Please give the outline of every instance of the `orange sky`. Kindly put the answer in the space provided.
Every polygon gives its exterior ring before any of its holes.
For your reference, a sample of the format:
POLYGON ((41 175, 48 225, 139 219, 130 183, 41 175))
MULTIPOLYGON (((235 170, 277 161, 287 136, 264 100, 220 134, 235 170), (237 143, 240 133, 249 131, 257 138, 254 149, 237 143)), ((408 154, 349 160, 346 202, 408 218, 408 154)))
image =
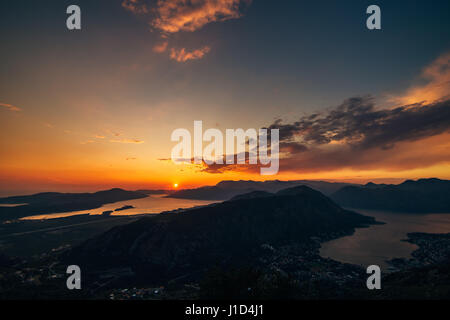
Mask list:
MULTIPOLYGON (((63 106, 60 115, 39 114, 39 107, 48 102, 23 99, 24 103, 16 106, 2 102, 0 124, 5 134, 0 141, 1 159, 0 168, 0 188, 4 194, 50 190, 80 191, 120 187, 131 189, 144 188, 172 188, 175 182, 182 188, 214 184, 222 180, 252 179, 256 180, 273 179, 319 179, 337 181, 365 182, 369 181, 390 182, 426 177, 437 177, 450 180, 450 135, 445 133, 413 141, 397 143, 391 150, 370 149, 360 156, 366 159, 347 164, 343 163, 340 167, 324 165, 296 170, 290 167, 284 169, 282 161, 279 175, 263 177, 244 168, 214 174, 201 171, 201 167, 190 165, 177 165, 169 161, 161 161, 169 156, 174 143, 170 141, 170 134, 175 128, 184 127, 192 131, 193 120, 203 114, 204 128, 215 127, 219 129, 245 127, 245 122, 257 128, 269 124, 264 121, 246 118, 245 114, 240 119, 224 112, 218 121, 213 112, 207 112, 197 105, 194 113, 186 115, 185 110, 190 110, 189 101, 169 101, 163 105, 149 108, 134 106, 144 111, 138 115, 127 113, 127 109, 113 111, 94 98, 81 98, 73 97, 73 101, 63 106)), ((395 96, 386 97, 387 101, 405 101, 412 103, 428 100, 436 101, 448 92, 448 69, 443 73, 436 73, 434 64, 448 65, 450 54, 438 58, 434 63, 423 70, 429 81, 422 87, 414 86, 395 96)))
MULTIPOLYGON (((450 98, 450 52, 437 52, 426 64, 414 67, 395 89, 383 86, 388 79, 371 80, 370 74, 361 74, 360 78, 336 72, 342 81, 327 82, 341 64, 349 71, 357 73, 359 69, 351 55, 343 57, 326 55, 328 60, 313 61, 298 59, 293 47, 279 48, 272 46, 266 50, 255 44, 252 56, 242 53, 236 39, 221 32, 236 32, 234 28, 248 28, 253 31, 251 23, 259 23, 254 19, 246 20, 246 11, 240 12, 239 0, 213 2, 209 6, 190 9, 181 2, 172 10, 164 6, 157 8, 157 19, 149 20, 149 8, 137 7, 135 1, 126 1, 114 11, 121 19, 121 25, 105 21, 83 33, 28 34, 17 27, 3 59, 0 94, 0 195, 44 191, 90 191, 115 187, 131 189, 146 188, 172 188, 176 182, 182 188, 214 184, 222 180, 309 179, 362 182, 398 182, 402 180, 431 177, 450 179, 450 135, 447 126, 439 131, 425 129, 415 138, 403 137, 387 148, 376 146, 363 149, 354 148, 344 140, 332 140, 326 144, 308 145, 308 152, 290 155, 281 161, 279 174, 272 176, 260 176, 258 171, 242 167, 211 174, 201 166, 179 165, 163 160, 168 158, 175 143, 170 141, 171 132, 179 127, 193 131, 193 120, 203 120, 204 129, 264 128, 278 119, 291 123, 312 113, 331 114, 347 97, 363 95, 372 87, 377 110, 390 110, 406 104, 428 105, 450 98), (238 52, 239 59, 228 58, 220 53, 227 50, 227 45, 236 47, 227 54, 238 52), (281 73, 282 68, 293 69, 293 74, 281 73), (294 60, 296 66, 289 65, 287 55, 294 60), (261 66, 274 67, 266 72, 261 66), (248 59, 245 64, 239 64, 241 59, 248 59), (218 20, 218 12, 225 18, 218 20)), ((381 72, 398 73, 388 64, 381 72)), ((250 32, 244 42, 250 45, 254 35, 250 32)), ((301 53, 312 49, 300 46, 301 53)), ((307 56, 314 57, 316 53, 307 51, 307 56)), ((371 64, 361 61, 361 65, 371 64)))

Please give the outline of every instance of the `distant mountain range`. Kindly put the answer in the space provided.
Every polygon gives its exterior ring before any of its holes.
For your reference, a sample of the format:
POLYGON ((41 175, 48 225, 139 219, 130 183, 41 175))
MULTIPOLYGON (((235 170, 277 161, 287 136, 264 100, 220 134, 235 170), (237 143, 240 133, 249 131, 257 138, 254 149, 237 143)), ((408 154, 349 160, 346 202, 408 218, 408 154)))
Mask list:
POLYGON ((363 186, 346 186, 331 195, 331 198, 339 204, 345 207, 383 210, 407 212, 428 213, 446 213, 450 212, 450 181, 433 178, 429 179, 421 179, 416 181, 408 180, 400 184, 396 185, 379 184, 369 183, 363 186))
POLYGON ((300 243, 307 243, 313 237, 325 236, 331 238, 350 233, 356 228, 376 223, 374 219, 341 208, 323 194, 306 186, 297 186, 272 194, 265 192, 254 192, 236 197, 232 200, 197 209, 193 209, 179 214, 162 214, 150 217, 145 217, 134 223, 114 228, 100 236, 96 237, 73 249, 65 256, 64 260, 78 262, 86 272, 116 268, 130 268, 139 276, 160 281, 195 273, 216 265, 229 265, 251 263, 253 257, 257 256, 263 244, 278 246, 300 243))
POLYGON ((319 191, 326 195, 330 195, 343 187, 353 185, 355 184, 341 183, 337 182, 337 183, 322 181, 300 180, 283 181, 277 180, 271 180, 262 182, 256 181, 249 181, 242 180, 238 181, 222 181, 214 186, 207 186, 194 189, 185 189, 171 193, 168 197, 177 198, 203 200, 228 200, 235 196, 254 191, 278 192, 280 190, 301 185, 304 185, 319 191))
POLYGON ((207 186, 194 189, 186 189, 177 191, 167 190, 146 190, 128 191, 117 188, 93 193, 62 193, 50 192, 31 195, 0 198, 0 204, 24 204, 17 206, 0 206, 0 222, 5 220, 16 219, 32 215, 67 212, 72 211, 96 209, 107 203, 143 198, 152 195, 161 195, 166 194, 170 198, 177 198, 203 200, 235 200, 240 199, 240 195, 259 197, 264 194, 277 192, 284 189, 299 186, 306 186, 319 191, 328 196, 342 207, 424 213, 443 213, 450 212, 450 181, 431 178, 414 181, 409 180, 397 185, 369 183, 365 185, 321 181, 303 180, 282 181, 278 180, 260 181, 223 181, 214 186, 207 186))
POLYGON ((223 181, 214 186, 210 186, 176 191, 167 197, 203 200, 228 200, 240 195, 256 191, 275 192, 287 188, 302 185, 315 189, 330 197, 341 206, 353 208, 385 210, 392 211, 427 213, 438 212, 442 213, 450 212, 450 181, 431 178, 414 181, 408 180, 398 185, 388 184, 379 184, 369 183, 365 185, 320 181, 302 180, 282 181, 276 180, 260 182, 256 181, 223 181))
POLYGON ((123 190, 115 187, 114 189, 92 193, 57 193, 55 192, 41 193, 25 196, 16 196, 4 198, 0 198, 0 204, 25 204, 14 207, 0 207, 0 221, 11 219, 16 219, 31 215, 65 212, 83 210, 88 210, 98 208, 104 204, 147 197, 145 193, 123 190))

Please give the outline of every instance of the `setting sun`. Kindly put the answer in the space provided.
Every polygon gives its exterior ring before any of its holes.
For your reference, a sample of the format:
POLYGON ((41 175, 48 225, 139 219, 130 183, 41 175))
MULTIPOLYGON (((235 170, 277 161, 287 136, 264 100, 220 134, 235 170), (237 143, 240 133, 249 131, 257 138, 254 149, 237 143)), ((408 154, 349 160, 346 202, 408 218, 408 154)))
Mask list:
POLYGON ((176 188, 178 188, 179 184, 178 186, 178 183, 174 183, 173 187, 176 188))

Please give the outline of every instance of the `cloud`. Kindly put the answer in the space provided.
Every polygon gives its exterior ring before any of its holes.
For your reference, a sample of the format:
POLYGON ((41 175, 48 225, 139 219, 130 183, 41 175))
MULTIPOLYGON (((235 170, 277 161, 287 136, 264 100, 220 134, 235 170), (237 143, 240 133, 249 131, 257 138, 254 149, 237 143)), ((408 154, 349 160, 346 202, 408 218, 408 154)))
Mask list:
POLYGON ((161 53, 165 52, 168 46, 168 41, 164 41, 164 42, 156 44, 153 48, 153 51, 157 53, 161 53))
POLYGON ((295 143, 304 146, 312 145, 317 146, 331 144, 345 144, 354 148, 364 149, 373 148, 381 148, 385 149, 393 147, 397 143, 403 141, 412 141, 446 132, 450 129, 450 100, 429 104, 419 104, 402 106, 390 109, 375 109, 374 99, 370 96, 356 97, 348 99, 338 106, 323 114, 315 114, 303 117, 291 124, 284 124, 279 120, 275 121, 268 129, 278 128, 280 132, 280 141, 286 143, 295 143))
POLYGON ((304 152, 308 150, 308 149, 305 145, 293 142, 284 142, 280 147, 280 152, 283 153, 295 154, 304 152))
MULTIPOLYGON (((193 32, 198 30, 209 23, 227 21, 225 20, 236 19, 243 17, 243 10, 251 4, 252 0, 157 0, 155 5, 150 6, 143 0, 124 0, 121 5, 127 10, 137 15, 143 15, 148 16, 150 26, 154 29, 159 31, 162 38, 169 39, 169 35, 181 32, 193 32)), ((210 46, 204 46, 203 48, 188 52, 185 48, 179 49, 172 48, 170 51, 170 58, 175 61, 182 62, 201 58, 210 51, 210 46)), ((168 40, 154 45, 153 51, 157 53, 162 53, 166 52, 169 45, 168 40)))
POLYGON ((178 50, 173 48, 171 49, 170 58, 178 62, 185 62, 191 60, 195 60, 203 58, 205 54, 206 54, 210 51, 210 47, 206 46, 199 49, 194 50, 189 52, 184 48, 178 50))
POLYGON ((238 171, 243 172, 250 171, 255 172, 260 169, 261 165, 259 163, 250 165, 249 162, 249 152, 245 151, 239 155, 244 155, 245 164, 238 164, 238 154, 233 154, 233 164, 226 164, 226 160, 227 156, 225 154, 223 157, 222 164, 218 163, 207 164, 206 162, 202 161, 202 164, 200 166, 200 171, 214 174, 218 174, 231 171, 238 171))
POLYGON ((156 18, 151 22, 151 26, 165 33, 176 33, 182 31, 188 31, 192 32, 201 28, 205 25, 214 22, 219 22, 242 17, 241 9, 251 3, 251 0, 247 0, 243 1, 239 0, 158 0, 155 10, 156 14, 156 18))
POLYGON ((89 140, 81 142, 82 145, 91 144, 96 142, 92 140, 89 140))
POLYGON ((113 143, 133 144, 140 144, 144 143, 144 141, 137 139, 113 139, 109 141, 113 143))
MULTIPOLYGON (((291 123, 284 123, 278 119, 267 128, 270 129, 279 129, 280 143, 280 172, 294 172, 298 173, 317 172, 348 169, 397 171, 428 167, 433 165, 450 162, 450 100, 427 104, 418 104, 382 109, 376 108, 374 99, 370 96, 348 98, 341 104, 327 111, 304 116, 291 123)), ((209 165, 202 163, 201 171, 212 173, 223 173, 229 171, 259 173, 261 165, 237 165, 217 164, 209 165)))
POLYGON ((306 152, 285 158, 280 160, 280 171, 291 172, 318 172, 349 169, 356 170, 369 170, 398 171, 411 170, 430 167, 434 165, 445 164, 450 164, 450 145, 449 141, 450 135, 446 133, 441 135, 427 137, 420 140, 412 141, 404 141, 389 149, 373 148, 363 150, 353 148, 347 145, 343 145, 333 148, 321 148, 317 147, 311 148, 306 152))
POLYGON ((124 0, 122 3, 122 7, 131 12, 135 14, 145 14, 149 13, 149 9, 148 8, 144 2, 140 0, 124 0))
POLYGON ((122 135, 122 133, 120 132, 114 131, 107 129, 104 131, 107 132, 107 133, 116 137, 118 137, 122 135))
POLYGON ((19 112, 21 111, 21 108, 18 107, 13 105, 4 103, 0 103, 0 107, 2 107, 6 108, 10 111, 19 112))
POLYGON ((429 103, 444 99, 450 99, 450 52, 443 54, 433 61, 430 65, 423 69, 421 76, 421 80, 426 82, 423 84, 414 86, 409 89, 402 95, 393 98, 392 100, 402 104, 412 104, 422 102, 429 103))

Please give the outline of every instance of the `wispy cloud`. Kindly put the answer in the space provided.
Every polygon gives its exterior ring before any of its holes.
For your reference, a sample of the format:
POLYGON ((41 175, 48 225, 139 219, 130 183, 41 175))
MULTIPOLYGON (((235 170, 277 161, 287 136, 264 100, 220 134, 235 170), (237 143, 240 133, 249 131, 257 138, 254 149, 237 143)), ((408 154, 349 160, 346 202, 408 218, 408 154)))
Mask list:
POLYGON ((89 140, 81 142, 82 145, 91 144, 96 142, 93 140, 89 140))
POLYGON ((113 136, 118 137, 122 135, 122 133, 120 132, 108 129, 106 129, 105 132, 113 136))
POLYGON ((133 144, 141 144, 145 142, 143 140, 135 139, 113 139, 109 141, 113 143, 133 144))
POLYGON ((4 103, 0 103, 0 107, 3 107, 9 110, 9 111, 20 112, 21 110, 22 109, 18 107, 13 105, 4 103))
POLYGON ((166 33, 174 33, 182 31, 188 31, 192 32, 197 30, 210 23, 235 19, 242 17, 241 11, 242 7, 251 3, 251 0, 244 1, 238 0, 158 0, 155 11, 157 17, 150 23, 154 28, 166 33))
POLYGON ((168 46, 168 41, 165 41, 157 44, 153 47, 153 51, 157 53, 162 53, 166 51, 168 46))
MULTIPOLYGON (((153 46, 153 51, 157 53, 162 53, 166 52, 169 46, 169 36, 176 33, 183 32, 194 32, 211 23, 241 18, 245 9, 251 4, 252 0, 159 0, 153 5, 146 1, 142 0, 124 0, 121 5, 127 10, 137 15, 143 15, 148 17, 150 26, 155 30, 159 31, 164 41, 153 46)), ((184 62, 201 58, 210 51, 210 46, 205 46, 199 49, 188 52, 185 48, 179 49, 172 48, 170 51, 170 58, 175 61, 180 62, 184 62)))
POLYGON ((205 47, 191 51, 188 51, 184 48, 178 50, 173 48, 171 49, 170 58, 178 62, 185 62, 191 60, 195 60, 203 58, 210 50, 210 47, 206 46, 205 47))
POLYGON ((143 1, 139 0, 124 0, 122 3, 122 7, 131 12, 135 14, 146 14, 150 11, 149 10, 147 6, 143 1))
POLYGON ((392 100, 403 104, 412 104, 422 102, 431 103, 441 99, 446 99, 450 98, 450 52, 441 55, 425 68, 423 69, 420 79, 425 82, 425 84, 413 86, 402 95, 394 97, 392 100))

